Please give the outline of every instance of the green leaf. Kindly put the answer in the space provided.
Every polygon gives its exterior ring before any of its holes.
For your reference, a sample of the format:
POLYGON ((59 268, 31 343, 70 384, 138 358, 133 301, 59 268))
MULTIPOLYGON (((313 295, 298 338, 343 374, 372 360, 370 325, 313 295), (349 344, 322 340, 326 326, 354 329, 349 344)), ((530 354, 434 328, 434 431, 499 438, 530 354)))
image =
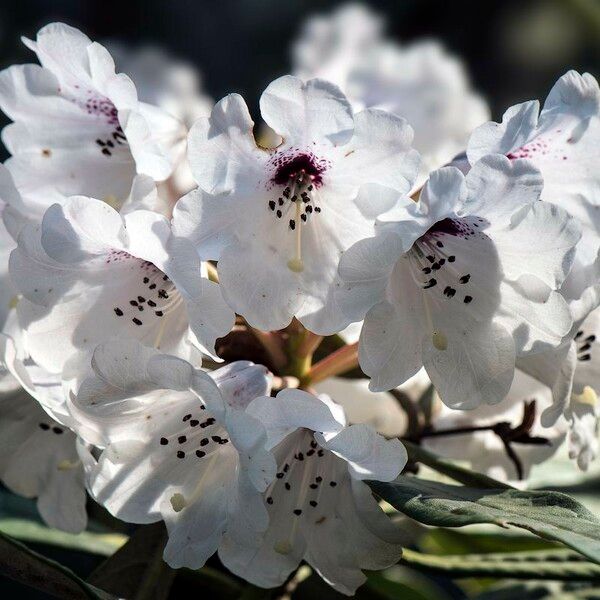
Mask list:
POLYGON ((31 542, 52 545, 86 552, 103 556, 110 556, 127 542, 127 536, 115 533, 95 533, 86 531, 78 534, 72 534, 50 528, 38 522, 25 519, 10 519, 0 519, 0 531, 16 539, 26 542, 31 542))
POLYGON ((393 581, 385 577, 379 573, 371 573, 368 577, 367 587, 376 592, 383 598, 387 600, 428 600, 429 596, 408 583, 399 581, 393 581))
POLYGON ((67 568, 31 550, 21 543, 0 532, 0 572, 10 578, 64 600, 79 600, 83 598, 95 600, 116 600, 116 597, 85 582, 67 568))
POLYGON ((580 555, 568 550, 481 554, 473 555, 447 555, 441 556, 429 555, 405 549, 400 563, 434 574, 449 576, 455 578, 478 577, 487 577, 534 580, 581 581, 581 580, 600 581, 600 565, 580 559, 580 555))
POLYGON ((368 482, 375 492, 399 511, 424 524, 445 527, 459 527, 472 524, 489 523, 504 527, 512 526, 527 530, 544 539, 559 541, 595 562, 600 562, 600 522, 593 514, 580 504, 566 495, 554 492, 532 491, 522 491, 514 489, 481 489, 443 484, 414 477, 401 476, 392 482, 368 482))
POLYGON ((418 539, 418 549, 423 552, 439 555, 450 554, 465 554, 501 552, 505 553, 550 550, 562 547, 555 542, 550 542, 530 535, 526 533, 520 534, 515 530, 512 535, 507 535, 504 530, 495 531, 477 532, 466 530, 435 528, 430 528, 418 539))
POLYGON ((456 481, 465 485, 481 488, 499 489, 503 488, 508 489, 513 489, 512 486, 494 479, 485 475, 475 472, 459 466, 452 462, 444 459, 429 451, 417 445, 406 440, 401 440, 407 450, 410 461, 421 463, 442 474, 456 481))
POLYGON ((600 599, 600 590, 597 585, 586 583, 554 582, 556 581, 539 582, 506 582, 500 583, 476 596, 473 600, 596 600, 600 599))

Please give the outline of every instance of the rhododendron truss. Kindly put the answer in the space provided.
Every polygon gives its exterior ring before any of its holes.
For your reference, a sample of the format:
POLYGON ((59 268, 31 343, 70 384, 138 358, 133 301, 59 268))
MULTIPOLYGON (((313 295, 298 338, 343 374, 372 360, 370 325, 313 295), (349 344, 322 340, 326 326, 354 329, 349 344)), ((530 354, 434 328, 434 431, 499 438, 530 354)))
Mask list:
POLYGON ((12 65, 0 73, 0 107, 11 121, 1 136, 10 156, 0 168, 0 474, 3 517, 0 521, 0 572, 61 597, 172 599, 193 594, 214 598, 304 598, 338 593, 363 597, 431 597, 452 579, 512 577, 513 549, 536 547, 541 554, 518 560, 518 577, 533 580, 597 580, 600 575, 600 519, 575 498, 531 488, 549 474, 568 473, 570 483, 600 467, 600 351, 600 89, 593 75, 569 71, 555 82, 541 110, 536 99, 508 108, 500 123, 491 122, 460 61, 431 40, 402 47, 383 35, 382 21, 362 6, 344 6, 325 17, 310 17, 293 46, 292 73, 272 80, 255 105, 232 92, 214 104, 201 88, 195 69, 154 48, 136 49, 112 41, 104 47, 69 25, 51 22, 25 43, 41 64, 12 65), (101 547, 108 560, 88 581, 36 554, 4 534, 81 549, 101 547), (449 535, 441 529, 482 523, 520 528, 541 539, 523 547, 501 531, 449 535), (9 507, 35 500, 28 511, 44 521, 22 532, 9 507), (449 538, 470 556, 431 556, 432 547, 447 555, 449 538), (494 548, 492 558, 476 555, 478 547, 494 548), (413 586, 426 581, 426 594, 413 586))

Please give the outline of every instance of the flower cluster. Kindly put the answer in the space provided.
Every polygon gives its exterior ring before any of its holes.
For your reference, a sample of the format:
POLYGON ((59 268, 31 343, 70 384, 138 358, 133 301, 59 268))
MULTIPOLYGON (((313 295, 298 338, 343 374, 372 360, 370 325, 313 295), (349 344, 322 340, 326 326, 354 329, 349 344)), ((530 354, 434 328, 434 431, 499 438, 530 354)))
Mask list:
POLYGON ((1 233, 0 356, 5 372, 0 400, 0 480, 14 492, 37 499, 40 512, 49 525, 74 532, 86 528, 86 493, 123 521, 140 524, 164 521, 169 535, 163 558, 172 567, 200 568, 216 552, 227 569, 261 587, 278 587, 304 560, 337 590, 350 595, 364 582, 363 570, 382 569, 399 561, 404 534, 380 507, 365 480, 393 481, 408 463, 402 435, 503 479, 525 479, 532 465, 547 460, 566 439, 569 454, 583 470, 598 456, 600 295, 600 90, 593 76, 570 71, 556 82, 540 111, 537 100, 509 107, 500 123, 490 122, 484 102, 471 91, 459 62, 433 43, 399 47, 384 39, 378 19, 353 6, 309 22, 295 47, 293 73, 271 82, 260 97, 261 139, 243 97, 232 93, 213 105, 200 91, 193 72, 172 70, 165 56, 114 49, 133 79, 117 72, 109 51, 72 27, 54 22, 25 42, 41 63, 13 66, 0 73, 0 107, 12 121, 2 133, 10 157, 0 169, 1 233), (393 396, 411 404, 430 384, 436 389, 429 423, 417 431, 393 396), (362 380, 337 378, 358 366, 362 380))

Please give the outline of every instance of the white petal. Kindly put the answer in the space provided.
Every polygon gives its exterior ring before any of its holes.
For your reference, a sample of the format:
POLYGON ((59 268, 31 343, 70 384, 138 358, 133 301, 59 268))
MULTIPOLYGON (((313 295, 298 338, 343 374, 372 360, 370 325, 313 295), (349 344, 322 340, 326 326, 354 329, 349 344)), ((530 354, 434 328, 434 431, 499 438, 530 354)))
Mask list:
POLYGON ((346 98, 338 87, 326 81, 315 79, 304 83, 301 79, 287 75, 272 82, 263 93, 260 100, 260 106, 262 117, 269 126, 284 138, 284 144, 289 146, 298 145, 306 147, 314 142, 321 143, 326 141, 333 145, 338 145, 347 142, 351 136, 353 127, 352 110, 346 98))
POLYGON ((255 364, 249 361, 235 361, 211 372, 210 375, 218 386, 226 404, 233 408, 240 410, 245 410, 250 402, 260 396, 268 396, 271 390, 272 376, 264 366, 255 364))
POLYGON ((471 214, 486 218, 493 229, 505 226, 512 222, 512 216, 519 209, 538 200, 542 191, 543 181, 541 173, 528 161, 520 160, 511 161, 507 158, 498 154, 492 154, 475 163, 465 178, 468 190, 468 199, 464 210, 471 214))
POLYGON ((122 249, 127 241, 127 235, 123 228, 123 223, 118 213, 104 202, 81 196, 69 199, 63 206, 56 204, 52 206, 46 211, 42 224, 42 245, 47 254, 56 261, 67 263, 73 263, 95 255, 102 255, 106 253, 112 248, 122 249))
POLYGON ((319 383, 315 386, 316 392, 327 394, 335 398, 337 402, 341 404, 350 423, 365 423, 371 426, 381 434, 388 438, 401 436, 406 432, 407 418, 398 401, 391 394, 370 392, 368 388, 368 381, 364 379, 353 379, 334 377, 319 383))
POLYGON ((416 150, 412 149, 413 131, 406 121, 386 112, 373 109, 358 112, 354 119, 354 134, 351 140, 338 149, 340 157, 329 176, 335 185, 343 186, 355 183, 360 184, 367 181, 396 190, 400 193, 407 194, 411 189, 419 169, 420 158, 416 150))
POLYGON ((457 330, 447 334, 447 346, 443 350, 435 347, 429 339, 424 340, 423 361, 428 374, 445 404, 451 407, 463 410, 476 407, 481 404, 495 404, 501 401, 509 391, 514 376, 515 354, 514 342, 511 335, 500 325, 494 324, 490 327, 470 330, 457 324, 457 330))
POLYGON ((405 250, 402 238, 392 233, 388 234, 384 232, 376 237, 360 240, 345 252, 340 260, 339 271, 343 284, 336 292, 338 302, 346 315, 353 320, 362 319, 370 308, 383 299, 389 278, 395 264, 405 250))
POLYGON ((188 156, 194 177, 201 188, 210 193, 230 192, 238 186, 245 184, 253 184, 260 179, 262 172, 261 167, 268 158, 267 153, 258 149, 252 133, 254 125, 242 96, 231 94, 216 104, 209 118, 200 118, 190 130, 188 138, 188 156))
POLYGON ((407 452, 399 440, 387 440, 373 430, 368 424, 358 424, 349 426, 333 437, 324 446, 348 462, 351 475, 357 479, 372 479, 380 481, 391 481, 399 475, 407 461, 407 452))
POLYGON ((239 216, 236 210, 237 203, 226 196, 212 196, 197 188, 181 198, 177 203, 173 211, 173 232, 177 235, 190 240, 194 245, 199 255, 206 260, 219 260, 223 249, 235 242, 235 233, 239 216))
POLYGON ((501 285, 502 302, 498 319, 508 331, 513 334, 518 355, 556 347, 560 344, 563 338, 571 330, 572 320, 568 305, 561 295, 549 289, 536 278, 523 276, 515 283, 505 283, 501 285))
POLYGON ((576 220, 569 216, 567 212, 552 204, 543 202, 537 202, 512 215, 510 230, 494 232, 494 241, 499 246, 501 254, 502 269, 507 278, 515 280, 528 273, 534 274, 547 285, 553 289, 559 288, 569 272, 575 255, 576 245, 580 237, 580 228, 576 220))
POLYGON ((265 426, 269 439, 269 446, 272 447, 293 431, 299 427, 304 427, 315 431, 326 432, 339 432, 343 426, 332 412, 328 405, 313 395, 300 390, 286 389, 280 392, 275 399, 271 397, 256 398, 248 407, 247 412, 258 419, 265 426))
POLYGON ((541 422, 544 427, 551 427, 563 415, 570 400, 576 366, 576 349, 573 343, 565 343, 555 349, 540 353, 528 355, 518 358, 516 364, 519 369, 549 387, 552 392, 553 404, 545 409, 541 416, 541 422))
POLYGON ((421 325, 414 299, 407 297, 398 309, 386 301, 374 306, 367 314, 361 333, 359 344, 359 362, 365 373, 371 377, 370 390, 381 391, 392 389, 403 383, 422 367, 421 334, 421 325))
POLYGON ((537 125, 539 109, 539 101, 530 101, 510 107, 503 115, 502 123, 489 122, 478 127, 473 133, 470 140, 467 153, 470 163, 474 164, 486 155, 496 153, 505 154, 526 144, 530 139, 537 125))

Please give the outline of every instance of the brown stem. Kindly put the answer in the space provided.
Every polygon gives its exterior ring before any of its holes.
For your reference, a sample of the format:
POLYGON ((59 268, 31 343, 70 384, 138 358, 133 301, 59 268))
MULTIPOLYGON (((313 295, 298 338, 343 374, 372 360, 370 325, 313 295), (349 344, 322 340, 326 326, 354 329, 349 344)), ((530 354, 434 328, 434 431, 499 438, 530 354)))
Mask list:
POLYGON ((353 343, 342 347, 314 365, 307 374, 304 384, 314 384, 334 376, 342 374, 358 366, 358 343, 353 343))
POLYGON ((457 435, 483 431, 491 431, 496 433, 497 424, 493 425, 461 427, 460 428, 431 430, 425 430, 419 433, 417 436, 419 440, 430 437, 457 435))
POLYGON ((323 340, 323 336, 315 334, 310 331, 306 330, 300 343, 297 348, 296 352, 299 357, 307 357, 312 356, 323 340))
POLYGON ((285 367, 288 361, 285 351, 281 344, 281 338, 272 332, 266 332, 249 326, 247 327, 261 344, 269 356, 270 359, 273 366, 279 372, 285 367))
POLYGON ((422 420, 417 405, 405 393, 398 389, 392 389, 389 393, 396 399, 407 416, 408 422, 406 433, 407 439, 414 439, 419 437, 419 433, 422 428, 422 420))

